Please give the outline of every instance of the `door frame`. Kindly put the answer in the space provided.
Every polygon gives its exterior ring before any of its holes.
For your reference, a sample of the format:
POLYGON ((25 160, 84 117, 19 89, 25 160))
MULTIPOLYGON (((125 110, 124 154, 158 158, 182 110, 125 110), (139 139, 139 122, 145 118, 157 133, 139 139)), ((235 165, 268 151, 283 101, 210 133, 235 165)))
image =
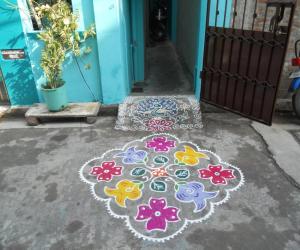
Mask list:
POLYGON ((145 26, 144 28, 145 23, 144 12, 145 8, 145 4, 143 0, 130 0, 130 7, 131 13, 130 17, 131 27, 131 43, 133 66, 133 78, 134 82, 141 82, 145 80, 145 26))
MULTIPOLYGON (((130 0, 131 5, 132 41, 132 48, 134 71, 134 82, 145 81, 145 17, 144 19, 145 1, 143 0, 130 0)), ((207 8, 208 0, 201 0, 201 3, 199 11, 200 12, 199 25, 199 29, 197 37, 198 43, 197 55, 195 63, 194 84, 194 93, 198 100, 200 100, 201 92, 201 84, 200 73, 203 69, 203 65, 205 42, 206 23, 207 17, 207 8)), ((176 46, 177 26, 177 22, 178 0, 171 0, 172 4, 171 13, 171 40, 176 46)), ((225 8, 220 8, 220 23, 222 23, 222 13, 231 12, 231 8, 227 8, 223 7, 225 8)), ((210 15, 214 15, 215 11, 211 11, 210 15)), ((227 0, 229 4, 228 5, 232 3, 232 0, 227 0)), ((228 24, 229 26, 230 18, 227 19, 228 24)), ((228 18, 231 16, 227 14, 228 18)), ((215 2, 218 0, 214 0, 215 2)))

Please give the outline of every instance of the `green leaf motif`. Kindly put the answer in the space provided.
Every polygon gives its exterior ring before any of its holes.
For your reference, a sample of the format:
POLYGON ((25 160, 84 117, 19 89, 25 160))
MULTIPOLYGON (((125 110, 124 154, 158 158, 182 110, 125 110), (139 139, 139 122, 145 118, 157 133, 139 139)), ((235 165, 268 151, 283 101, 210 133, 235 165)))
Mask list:
POLYGON ((165 183, 161 181, 155 181, 151 183, 151 189, 156 192, 165 192, 166 190, 166 183, 165 183))
POLYGON ((137 184, 139 189, 143 189, 144 187, 144 183, 139 181, 132 181, 137 184))
POLYGON ((144 184, 142 183, 139 184, 139 189, 143 189, 144 188, 144 184))
POLYGON ((159 164, 164 164, 170 161, 169 160, 167 157, 160 155, 158 157, 157 155, 154 159, 154 163, 159 164))
POLYGON ((180 182, 176 183, 174 187, 176 192, 179 190, 179 186, 181 185, 185 185, 187 183, 185 182, 180 182))
POLYGON ((175 174, 177 178, 182 179, 186 179, 188 178, 190 174, 188 170, 180 169, 181 170, 176 170, 175 174))
POLYGON ((136 168, 132 170, 131 175, 134 176, 141 176, 145 175, 146 171, 144 168, 136 168))

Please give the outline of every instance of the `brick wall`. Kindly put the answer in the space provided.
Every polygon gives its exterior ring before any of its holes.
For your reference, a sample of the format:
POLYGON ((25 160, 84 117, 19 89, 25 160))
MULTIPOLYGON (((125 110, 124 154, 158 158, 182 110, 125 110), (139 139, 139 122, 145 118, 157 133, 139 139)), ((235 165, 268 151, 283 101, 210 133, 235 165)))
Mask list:
POLYGON ((279 98, 288 98, 288 91, 289 85, 291 81, 288 77, 289 77, 289 73, 294 70, 295 70, 295 67, 291 66, 291 58, 295 57, 294 52, 294 45, 296 40, 300 39, 300 0, 297 0, 297 5, 293 22, 291 33, 288 50, 286 57, 283 73, 280 86, 279 93, 279 98))
MULTIPOLYGON (((294 44, 297 39, 300 39, 300 0, 297 0, 297 5, 293 22, 291 34, 289 43, 288 50, 285 61, 284 68, 280 85, 279 89, 278 98, 283 99, 289 98, 288 89, 290 84, 289 73, 296 68, 291 66, 291 60, 294 56, 294 44)), ((245 19, 244 24, 244 29, 251 29, 253 24, 253 15, 255 7, 255 1, 247 1, 246 9, 247 9, 245 17, 244 18, 242 14, 244 9, 244 5, 245 1, 243 0, 237 0, 237 12, 239 13, 236 19, 236 23, 235 28, 242 28, 242 22, 243 18, 245 19)), ((257 18, 254 24, 254 30, 261 30, 265 15, 266 5, 267 0, 258 0, 257 11, 257 18)), ((274 15, 274 10, 275 9, 271 8, 268 13, 267 23, 266 27, 268 27, 270 22, 270 18, 274 15)), ((280 25, 288 25, 288 20, 284 19, 280 25)), ((286 12, 286 17, 290 15, 286 12)))

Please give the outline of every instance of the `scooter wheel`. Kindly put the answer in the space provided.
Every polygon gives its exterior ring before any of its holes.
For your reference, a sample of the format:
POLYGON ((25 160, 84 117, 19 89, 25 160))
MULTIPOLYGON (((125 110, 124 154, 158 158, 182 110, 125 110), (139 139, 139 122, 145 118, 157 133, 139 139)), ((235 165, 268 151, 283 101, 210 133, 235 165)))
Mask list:
POLYGON ((294 111, 299 118, 300 118, 300 90, 299 88, 293 96, 293 107, 294 111))

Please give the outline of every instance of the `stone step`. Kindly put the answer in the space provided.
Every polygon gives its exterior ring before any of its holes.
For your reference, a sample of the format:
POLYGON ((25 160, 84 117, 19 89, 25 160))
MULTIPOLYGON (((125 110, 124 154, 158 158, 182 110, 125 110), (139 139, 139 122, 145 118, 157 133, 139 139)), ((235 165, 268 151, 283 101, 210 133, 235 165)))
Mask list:
POLYGON ((61 111, 57 112, 49 112, 45 104, 35 104, 26 112, 25 116, 28 126, 35 126, 39 125, 39 124, 42 119, 53 120, 59 118, 85 118, 86 122, 89 124, 95 123, 99 112, 100 107, 100 103, 96 102, 90 103, 70 103, 67 108, 61 111))

